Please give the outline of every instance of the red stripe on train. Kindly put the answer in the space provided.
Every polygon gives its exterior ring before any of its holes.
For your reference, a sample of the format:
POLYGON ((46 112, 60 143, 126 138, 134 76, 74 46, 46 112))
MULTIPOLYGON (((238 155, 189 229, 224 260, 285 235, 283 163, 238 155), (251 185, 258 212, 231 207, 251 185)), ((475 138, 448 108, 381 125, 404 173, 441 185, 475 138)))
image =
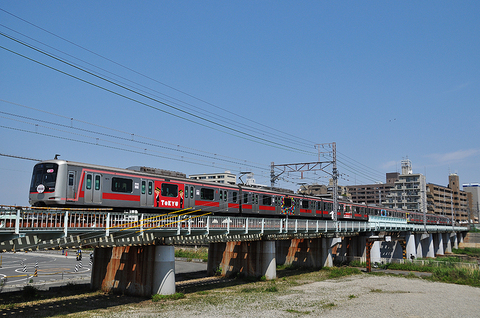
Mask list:
POLYGON ((103 193, 102 198, 102 199, 111 200, 131 201, 135 202, 139 202, 140 200, 140 196, 138 195, 121 194, 113 193, 103 193))
POLYGON ((196 200, 195 201, 195 205, 198 206, 216 207, 219 207, 219 202, 208 201, 196 200))
POLYGON ((271 211, 275 211, 275 207, 273 206, 259 206, 259 209, 262 210, 271 211))

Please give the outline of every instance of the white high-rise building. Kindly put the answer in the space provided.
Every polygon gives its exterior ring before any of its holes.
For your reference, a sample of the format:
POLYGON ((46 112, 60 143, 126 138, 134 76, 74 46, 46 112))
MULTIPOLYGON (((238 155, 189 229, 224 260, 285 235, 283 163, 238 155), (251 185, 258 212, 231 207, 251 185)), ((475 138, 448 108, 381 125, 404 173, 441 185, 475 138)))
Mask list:
POLYGON ((412 165, 409 159, 401 160, 402 172, 399 176, 397 181, 394 183, 394 187, 390 189, 390 193, 387 197, 383 204, 388 207, 412 211, 425 212, 426 214, 426 179, 424 175, 420 174, 413 174, 412 165))

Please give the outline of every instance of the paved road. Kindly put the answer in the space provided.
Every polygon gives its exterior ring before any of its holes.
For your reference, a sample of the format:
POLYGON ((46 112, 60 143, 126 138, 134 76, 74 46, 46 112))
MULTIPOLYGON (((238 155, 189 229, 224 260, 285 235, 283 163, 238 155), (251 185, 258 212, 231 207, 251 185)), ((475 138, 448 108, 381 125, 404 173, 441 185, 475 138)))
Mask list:
MULTIPOLYGON (((38 289, 48 289, 49 287, 65 285, 69 283, 81 284, 84 283, 90 283, 91 269, 88 252, 84 253, 81 261, 77 261, 75 252, 70 250, 66 255, 62 255, 62 251, 30 252, 26 253, 22 252, 12 253, 0 253, 0 291, 9 291, 21 289, 28 283, 33 283, 38 289), (37 277, 33 277, 36 265, 37 265, 37 277)), ((175 270, 178 280, 182 280, 201 275, 206 275, 207 263, 189 262, 176 260, 175 265, 175 270)))
POLYGON ((69 282, 90 282, 91 271, 89 256, 83 257, 82 261, 77 261, 74 253, 70 253, 65 256, 60 251, 53 253, 33 252, 25 253, 21 252, 15 253, 0 253, 1 264, 0 273, 0 280, 3 290, 7 290, 12 288, 23 287, 27 282, 42 285, 46 288, 57 285, 65 284, 69 282), (37 270, 37 276, 34 278, 35 270, 37 270))

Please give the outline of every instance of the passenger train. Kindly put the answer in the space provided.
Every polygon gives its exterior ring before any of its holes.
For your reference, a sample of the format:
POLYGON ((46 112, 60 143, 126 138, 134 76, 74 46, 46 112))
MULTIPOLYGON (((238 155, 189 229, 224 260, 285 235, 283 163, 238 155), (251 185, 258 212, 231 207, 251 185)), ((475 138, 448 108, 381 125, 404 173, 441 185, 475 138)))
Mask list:
MULTIPOLYGON (((34 166, 29 195, 29 203, 35 207, 111 208, 115 211, 135 210, 153 212, 171 212, 181 210, 197 210, 201 213, 211 213, 217 215, 279 217, 322 219, 333 219, 333 200, 312 196, 290 193, 286 190, 250 187, 243 185, 232 185, 189 179, 182 173, 143 167, 134 167, 122 169, 55 159, 38 163, 34 166)), ((337 212, 337 220, 354 220, 367 221, 370 216, 402 218, 411 223, 423 223, 423 213, 369 206, 355 203, 339 201, 337 212)), ((450 218, 434 215, 427 215, 427 224, 451 224, 450 218)))

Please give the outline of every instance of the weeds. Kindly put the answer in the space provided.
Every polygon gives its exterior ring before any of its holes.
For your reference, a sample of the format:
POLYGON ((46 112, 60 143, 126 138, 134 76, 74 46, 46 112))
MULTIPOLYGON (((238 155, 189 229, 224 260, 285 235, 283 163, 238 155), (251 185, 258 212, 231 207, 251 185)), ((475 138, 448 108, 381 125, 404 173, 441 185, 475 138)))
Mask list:
POLYGON ((172 300, 176 300, 185 298, 185 295, 182 293, 174 293, 176 294, 168 295, 160 295, 158 294, 152 295, 152 301, 154 302, 172 300))
POLYGON ((287 312, 297 314, 305 314, 307 315, 311 313, 310 311, 301 311, 290 309, 286 309, 288 310, 284 310, 287 312))
POLYGON ((182 258, 186 258, 187 260, 198 259, 205 261, 208 261, 208 249, 204 248, 201 248, 195 251, 196 250, 185 249, 181 248, 183 249, 176 249, 175 252, 175 257, 182 258))
POLYGON ((38 289, 36 287, 29 285, 28 285, 24 287, 22 291, 22 297, 26 300, 31 300, 39 297, 38 293, 38 289))
POLYGON ((432 273, 431 280, 444 282, 448 283, 452 283, 472 286, 475 287, 480 287, 480 271, 476 270, 457 268, 436 268, 432 273))
POLYGON ((462 249, 452 249, 452 252, 456 254, 459 254, 468 255, 468 256, 480 258, 480 248, 467 248, 469 247, 462 249))
POLYGON ((345 276, 360 274, 361 272, 358 268, 346 267, 334 267, 332 268, 324 268, 326 269, 323 269, 328 271, 328 273, 327 277, 330 278, 337 278, 345 276))

